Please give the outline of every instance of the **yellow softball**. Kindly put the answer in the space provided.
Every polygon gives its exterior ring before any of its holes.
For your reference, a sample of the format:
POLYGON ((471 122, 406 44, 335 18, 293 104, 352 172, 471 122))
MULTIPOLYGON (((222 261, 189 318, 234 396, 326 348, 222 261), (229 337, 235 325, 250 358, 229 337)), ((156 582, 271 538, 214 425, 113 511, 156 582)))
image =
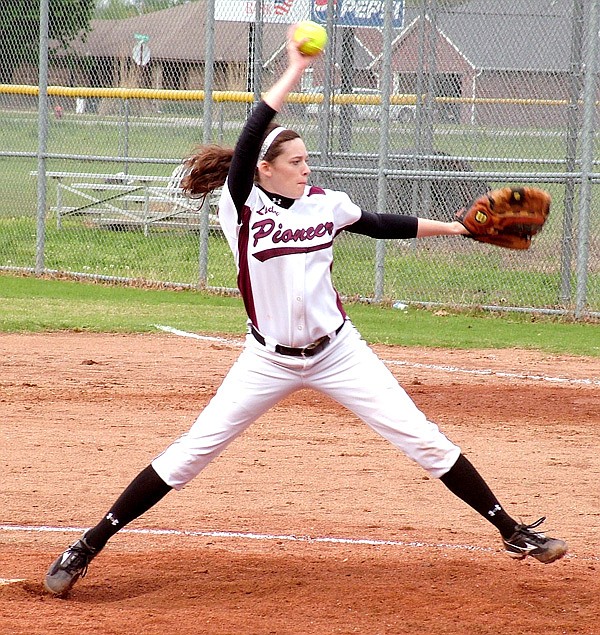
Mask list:
POLYGON ((299 48, 302 53, 311 56, 319 54, 325 48, 328 38, 326 30, 324 27, 312 21, 303 21, 298 24, 293 33, 293 40, 296 42, 303 42, 299 48))

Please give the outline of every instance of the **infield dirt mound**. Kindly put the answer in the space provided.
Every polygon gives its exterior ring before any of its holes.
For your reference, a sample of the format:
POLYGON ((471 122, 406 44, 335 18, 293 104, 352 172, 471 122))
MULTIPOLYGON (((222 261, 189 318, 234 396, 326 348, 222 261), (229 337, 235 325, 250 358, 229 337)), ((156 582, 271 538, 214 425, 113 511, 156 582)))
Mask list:
POLYGON ((0 578, 25 579, 0 588, 0 632, 15 635, 102 633, 246 635, 414 634, 596 634, 600 599, 598 532, 599 509, 600 360, 520 351, 447 351, 375 347, 413 399, 476 464, 511 514, 528 522, 547 514, 543 529, 570 542, 571 556, 551 565, 512 561, 502 554, 495 529, 332 400, 312 392, 298 392, 262 417, 182 492, 170 494, 129 528, 262 533, 272 538, 264 541, 237 536, 117 534, 65 600, 44 594, 40 582, 51 560, 86 527, 96 522, 131 478, 173 439, 187 430, 240 351, 239 342, 210 343, 167 335, 107 335, 58 333, 0 335, 0 374, 2 497, 0 509, 0 578), (276 536, 317 536, 396 541, 395 546, 297 541, 276 536))

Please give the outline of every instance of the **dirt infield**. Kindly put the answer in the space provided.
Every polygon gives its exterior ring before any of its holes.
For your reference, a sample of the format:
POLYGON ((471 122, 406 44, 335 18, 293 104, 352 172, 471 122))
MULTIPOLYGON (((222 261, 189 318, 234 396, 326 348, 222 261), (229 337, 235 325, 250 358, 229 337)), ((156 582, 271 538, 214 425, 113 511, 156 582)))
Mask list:
POLYGON ((547 514, 544 530, 569 541, 570 555, 555 564, 510 560, 500 549, 495 529, 344 409, 314 392, 299 392, 261 418, 182 492, 173 493, 111 541, 65 600, 43 593, 40 582, 51 560, 86 527, 96 522, 134 475, 190 424, 214 391, 240 350, 240 341, 203 341, 166 334, 128 336, 59 333, 0 335, 0 377, 1 433, 0 578, 15 581, 0 585, 0 631, 3 635, 92 634, 324 635, 358 633, 364 635, 597 634, 600 609, 600 450, 600 363, 598 359, 548 355, 523 351, 452 351, 375 347, 412 397, 479 468, 510 513, 528 522, 547 514))

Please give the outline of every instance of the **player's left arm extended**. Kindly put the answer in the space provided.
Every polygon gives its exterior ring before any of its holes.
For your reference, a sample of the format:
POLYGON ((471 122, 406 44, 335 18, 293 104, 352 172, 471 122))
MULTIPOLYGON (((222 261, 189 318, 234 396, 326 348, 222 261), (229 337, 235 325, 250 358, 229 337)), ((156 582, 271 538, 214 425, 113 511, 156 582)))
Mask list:
POLYGON ((420 218, 415 216, 395 214, 379 214, 363 211, 360 218, 354 223, 344 228, 350 232, 366 235, 378 239, 406 239, 433 236, 456 235, 465 235, 469 233, 459 221, 445 222, 420 218))

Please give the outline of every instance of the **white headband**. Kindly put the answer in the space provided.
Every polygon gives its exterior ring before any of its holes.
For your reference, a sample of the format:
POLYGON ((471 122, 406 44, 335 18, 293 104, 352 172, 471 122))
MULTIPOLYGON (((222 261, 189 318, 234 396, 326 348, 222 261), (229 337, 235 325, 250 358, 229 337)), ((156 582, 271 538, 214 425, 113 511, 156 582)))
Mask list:
POLYGON ((280 133, 286 130, 286 128, 279 126, 274 129, 268 134, 263 143, 261 147, 257 163, 263 160, 269 149, 272 144, 277 137, 280 133))

